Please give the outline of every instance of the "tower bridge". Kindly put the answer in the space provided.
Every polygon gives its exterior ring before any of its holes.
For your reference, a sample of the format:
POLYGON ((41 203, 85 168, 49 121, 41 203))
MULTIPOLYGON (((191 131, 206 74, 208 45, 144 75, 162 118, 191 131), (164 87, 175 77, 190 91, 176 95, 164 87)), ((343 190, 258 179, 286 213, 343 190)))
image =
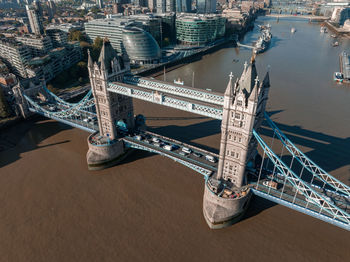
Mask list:
POLYGON ((232 73, 224 94, 168 83, 150 78, 142 78, 130 75, 130 65, 127 57, 118 55, 108 41, 104 41, 99 60, 93 63, 89 53, 88 65, 91 89, 79 103, 68 103, 47 90, 43 82, 42 87, 25 89, 20 86, 14 87, 14 92, 19 109, 25 116, 31 113, 37 113, 91 133, 88 139, 87 163, 90 169, 102 169, 118 163, 128 156, 132 149, 143 150, 162 155, 188 167, 204 177, 203 215, 210 228, 221 228, 233 224, 243 216, 249 204, 252 194, 259 196, 348 230, 350 230, 350 187, 330 175, 310 159, 289 140, 265 112, 270 85, 269 73, 260 81, 256 70, 254 58, 249 64, 245 62, 242 75, 234 81, 232 73), (134 116, 132 99, 138 99, 221 120, 220 155, 216 154, 182 142, 147 131, 142 116, 134 116), (264 118, 273 132, 272 142, 270 146, 260 137, 259 130, 264 118), (273 143, 276 139, 282 146, 282 152, 278 156, 273 150, 273 143), (283 152, 290 154, 291 159, 290 164, 282 161, 283 152))

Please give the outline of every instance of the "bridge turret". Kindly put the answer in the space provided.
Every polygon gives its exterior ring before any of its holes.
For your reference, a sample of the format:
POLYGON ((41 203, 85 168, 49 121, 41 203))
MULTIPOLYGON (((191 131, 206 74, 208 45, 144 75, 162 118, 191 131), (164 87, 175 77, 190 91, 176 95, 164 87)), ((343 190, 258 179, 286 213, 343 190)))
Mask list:
POLYGON ((99 124, 100 135, 107 136, 111 139, 115 139, 118 135, 116 124, 122 120, 129 129, 134 127, 133 109, 132 98, 108 92, 108 85, 110 81, 122 81, 124 74, 129 73, 130 71, 130 67, 128 63, 125 64, 122 57, 118 55, 111 45, 107 38, 105 39, 97 62, 93 63, 89 53, 89 59, 88 66, 91 85, 95 99, 96 111, 99 124))
POLYGON ((245 169, 246 163, 251 159, 247 159, 251 152, 249 144, 251 137, 258 100, 259 84, 254 60, 252 60, 250 64, 245 64, 243 72, 240 78, 236 83, 237 94, 234 94, 232 86, 232 75, 230 75, 229 83, 225 93, 223 113, 223 118, 221 128, 222 135, 221 136, 220 155, 217 179, 222 179, 230 182, 240 188, 246 181, 245 169))

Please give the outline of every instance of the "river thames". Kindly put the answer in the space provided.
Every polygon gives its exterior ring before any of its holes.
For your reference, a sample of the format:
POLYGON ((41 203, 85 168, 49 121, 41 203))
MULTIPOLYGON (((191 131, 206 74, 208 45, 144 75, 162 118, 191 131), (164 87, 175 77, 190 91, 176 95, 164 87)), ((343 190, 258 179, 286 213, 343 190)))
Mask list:
MULTIPOLYGON (((287 208, 259 198, 254 198, 244 220, 224 230, 209 230, 202 214, 202 203, 204 180, 199 174, 166 158, 144 152, 136 152, 121 165, 101 171, 88 171, 85 157, 87 150, 87 133, 53 121, 42 120, 27 122, 11 129, 11 134, 2 134, 4 150, 0 154, 0 261, 239 261, 346 261, 350 256, 349 244, 350 236, 349 232, 287 208)), ((350 49, 350 41, 341 38, 339 47, 331 47, 333 39, 327 34, 321 34, 318 24, 296 19, 275 19, 262 17, 255 24, 268 23, 272 25, 273 38, 270 49, 256 58, 258 73, 262 80, 269 65, 271 86, 267 110, 271 117, 287 136, 312 159, 327 171, 349 185, 350 173, 350 86, 335 84, 332 79, 333 71, 339 71, 339 52, 350 49), (290 31, 293 26, 297 31, 294 35, 290 31)), ((219 148, 220 128, 219 121, 134 100, 135 112, 145 114, 150 130, 168 136, 217 152, 219 148)), ((167 81, 180 77, 190 86, 195 71, 195 87, 224 92, 231 70, 237 78, 241 74, 245 60, 250 61, 251 53, 249 49, 228 47, 206 56, 199 61, 184 66, 168 73, 167 81)), ((242 42, 249 45, 259 36, 256 27, 242 42)))

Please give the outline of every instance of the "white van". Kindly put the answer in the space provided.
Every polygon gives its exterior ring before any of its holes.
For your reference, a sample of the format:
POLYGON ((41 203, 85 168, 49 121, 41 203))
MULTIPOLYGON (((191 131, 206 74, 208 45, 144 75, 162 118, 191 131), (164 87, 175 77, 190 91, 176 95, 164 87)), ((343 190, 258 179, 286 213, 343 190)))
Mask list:
POLYGON ((206 155, 205 158, 206 160, 211 162, 214 163, 217 161, 216 158, 210 155, 206 155))
POLYGON ((193 151, 191 149, 186 147, 182 147, 182 151, 188 154, 189 154, 193 151))

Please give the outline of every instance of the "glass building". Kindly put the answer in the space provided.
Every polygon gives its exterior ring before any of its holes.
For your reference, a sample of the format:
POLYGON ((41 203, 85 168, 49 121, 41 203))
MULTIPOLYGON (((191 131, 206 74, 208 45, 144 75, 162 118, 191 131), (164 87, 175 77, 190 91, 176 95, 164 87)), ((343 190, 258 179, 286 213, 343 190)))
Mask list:
POLYGON ((197 13, 205 14, 206 13, 215 13, 216 11, 216 0, 197 0, 197 13))
POLYGON ((123 43, 127 53, 132 63, 144 64, 148 64, 159 63, 161 58, 161 52, 160 48, 158 44, 152 36, 147 32, 141 29, 134 27, 127 28, 123 29, 123 43))
POLYGON ((199 16, 187 15, 179 15, 176 20, 176 35, 177 41, 183 44, 188 45, 200 45, 208 43, 216 40, 224 36, 225 32, 225 24, 226 18, 222 17, 218 15, 203 15, 199 16))

